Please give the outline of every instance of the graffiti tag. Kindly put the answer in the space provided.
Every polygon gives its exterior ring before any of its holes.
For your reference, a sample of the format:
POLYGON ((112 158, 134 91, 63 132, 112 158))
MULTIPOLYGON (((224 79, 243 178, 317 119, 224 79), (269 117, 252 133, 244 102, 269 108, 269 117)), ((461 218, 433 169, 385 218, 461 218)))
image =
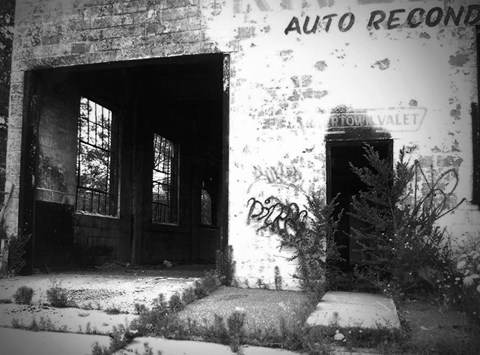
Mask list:
POLYGON ((273 166, 265 168, 258 166, 254 166, 254 175, 257 180, 264 180, 269 183, 274 184, 278 184, 289 185, 294 184, 302 180, 302 173, 294 166, 286 166, 280 162, 276 165, 278 166, 273 166))
POLYGON ((279 232, 288 231, 288 227, 294 223, 306 221, 308 214, 306 210, 301 210, 297 203, 283 203, 277 198, 272 196, 266 199, 262 202, 253 197, 248 200, 247 207, 250 206, 247 219, 247 225, 252 220, 263 223, 257 230, 263 230, 267 229, 274 232, 279 232))

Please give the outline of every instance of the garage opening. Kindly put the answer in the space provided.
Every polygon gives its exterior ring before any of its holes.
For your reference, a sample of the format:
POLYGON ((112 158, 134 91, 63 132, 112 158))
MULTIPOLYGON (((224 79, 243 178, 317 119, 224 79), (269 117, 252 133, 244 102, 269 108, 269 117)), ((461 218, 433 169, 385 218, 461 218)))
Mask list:
POLYGON ((228 56, 213 54, 104 64, 33 71, 27 77, 27 101, 32 102, 25 113, 31 137, 28 141, 35 154, 27 157, 22 164, 27 177, 22 180, 21 199, 25 208, 19 222, 25 230, 31 229, 32 237, 28 258, 30 267, 48 271, 101 263, 112 260, 140 264, 160 264, 167 260, 174 263, 214 263, 216 250, 227 243, 228 94, 223 83, 228 82, 228 56), (28 223, 29 205, 33 215, 33 226, 28 223))
MULTIPOLYGON (((334 265, 339 268, 342 272, 351 275, 355 266, 361 259, 360 247, 351 236, 352 234, 352 228, 358 228, 362 225, 361 221, 350 215, 353 212, 351 204, 353 196, 357 195, 365 187, 358 177, 351 170, 350 163, 357 167, 364 167, 368 166, 363 147, 366 145, 370 145, 377 151, 382 159, 391 159, 393 144, 391 140, 368 140, 364 141, 329 141, 326 146, 327 150, 327 194, 330 202, 337 195, 337 206, 335 212, 337 214, 343 211, 343 215, 339 222, 338 230, 334 237, 335 242, 339 248, 340 255, 343 260, 334 265)), ((339 288, 348 288, 350 285, 335 285, 339 288)))

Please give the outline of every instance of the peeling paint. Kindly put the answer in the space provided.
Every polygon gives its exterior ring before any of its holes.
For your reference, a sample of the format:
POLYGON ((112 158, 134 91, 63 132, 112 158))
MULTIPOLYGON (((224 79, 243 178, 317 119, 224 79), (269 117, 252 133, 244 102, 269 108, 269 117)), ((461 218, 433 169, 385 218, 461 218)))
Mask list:
POLYGON ((452 156, 449 156, 445 157, 438 157, 437 162, 437 166, 440 167, 450 168, 453 167, 457 168, 460 167, 460 166, 463 161, 464 160, 460 157, 452 156))
POLYGON ((459 145, 459 144, 457 140, 455 140, 451 148, 451 151, 454 152, 460 152, 459 145))
POLYGON ((457 120, 460 120, 461 116, 460 118, 461 113, 459 109, 454 109, 450 111, 450 116, 457 120))
POLYGON ((456 66, 462 67, 467 63, 469 59, 469 55, 467 54, 458 54, 454 56, 452 55, 451 55, 449 60, 449 64, 456 66))
POLYGON ((430 39, 431 36, 426 32, 421 32, 419 36, 421 38, 430 39))
POLYGON ((279 53, 280 56, 283 61, 285 62, 292 59, 293 57, 293 50, 281 50, 279 53))
POLYGON ((385 70, 389 68, 390 64, 390 60, 387 58, 385 58, 385 59, 377 61, 370 67, 374 68, 377 67, 381 70, 385 70))
POLYGON ((321 71, 325 71, 327 67, 327 65, 325 61, 317 61, 314 66, 317 70, 321 71))

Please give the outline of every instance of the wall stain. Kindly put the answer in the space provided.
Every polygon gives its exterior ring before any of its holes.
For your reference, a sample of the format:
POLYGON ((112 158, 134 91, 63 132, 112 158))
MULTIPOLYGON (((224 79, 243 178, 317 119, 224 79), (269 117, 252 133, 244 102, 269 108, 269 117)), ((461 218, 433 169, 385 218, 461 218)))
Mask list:
POLYGON ((463 67, 465 63, 467 63, 469 59, 469 55, 467 54, 458 54, 454 56, 450 56, 449 63, 450 64, 454 66, 456 66, 463 67))
POLYGON ((432 37, 426 32, 421 32, 419 36, 421 38, 429 39, 432 37))
POLYGON ((281 59, 285 62, 291 60, 293 57, 293 50, 281 50, 279 53, 281 59))
POLYGON ((325 61, 317 61, 314 66, 317 70, 321 71, 325 71, 327 67, 327 65, 325 61))
POLYGON ((386 59, 376 61, 371 67, 373 68, 377 67, 381 70, 385 70, 389 68, 390 64, 390 60, 388 58, 384 58, 386 59))

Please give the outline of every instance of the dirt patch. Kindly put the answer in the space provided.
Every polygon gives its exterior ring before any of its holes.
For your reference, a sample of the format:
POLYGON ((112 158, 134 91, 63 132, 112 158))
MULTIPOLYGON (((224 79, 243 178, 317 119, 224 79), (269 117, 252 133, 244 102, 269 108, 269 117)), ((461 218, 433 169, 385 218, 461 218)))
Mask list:
POLYGON ((234 312, 239 310, 246 313, 246 322, 245 327, 247 331, 271 329, 279 329, 280 323, 283 319, 286 323, 295 323, 303 320, 301 312, 305 311, 304 304, 307 299, 306 295, 300 292, 288 291, 278 291, 259 289, 245 289, 230 287, 221 287, 210 295, 191 304, 187 305, 186 309, 179 313, 179 317, 185 320, 189 318, 201 323, 213 324, 215 314, 222 317, 225 321, 234 312))
POLYGON ((399 305, 400 316, 404 319, 408 338, 406 342, 407 347, 423 353, 462 354, 472 354, 477 353, 480 348, 480 333, 478 327, 471 322, 465 314, 430 303, 424 301, 408 300, 399 305))

